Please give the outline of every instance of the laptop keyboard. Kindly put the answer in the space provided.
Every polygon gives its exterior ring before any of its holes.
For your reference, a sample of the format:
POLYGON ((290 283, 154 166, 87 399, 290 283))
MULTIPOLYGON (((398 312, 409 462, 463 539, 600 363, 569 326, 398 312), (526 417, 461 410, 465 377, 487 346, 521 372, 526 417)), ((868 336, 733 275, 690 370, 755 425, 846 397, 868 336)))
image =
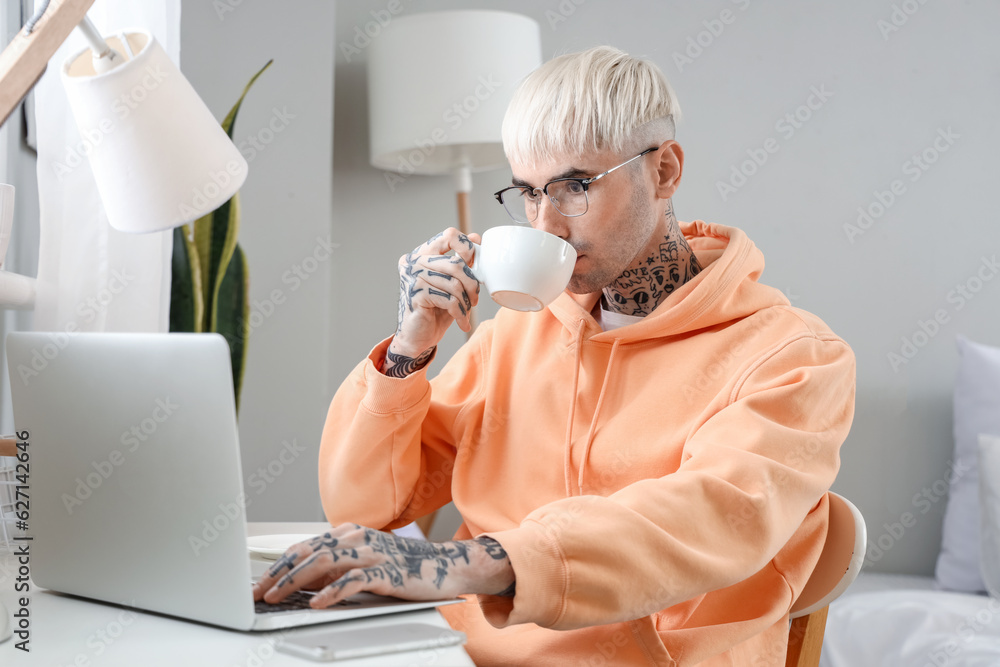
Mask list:
MULTIPOLYGON (((275 604, 266 603, 262 600, 255 602, 255 613, 262 614, 302 610, 312 610, 309 604, 314 594, 301 591, 296 591, 279 603, 275 604)), ((340 601, 327 609, 357 606, 360 602, 349 599, 340 601)))

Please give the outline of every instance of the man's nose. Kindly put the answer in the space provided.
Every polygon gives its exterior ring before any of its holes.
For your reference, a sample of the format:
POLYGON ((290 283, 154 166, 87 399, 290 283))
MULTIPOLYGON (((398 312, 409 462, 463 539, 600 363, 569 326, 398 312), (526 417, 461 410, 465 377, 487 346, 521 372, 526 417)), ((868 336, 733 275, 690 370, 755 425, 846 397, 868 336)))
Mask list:
POLYGON ((539 205, 538 213, 531 225, 535 228, 550 233, 563 239, 567 239, 569 234, 568 218, 559 212, 551 200, 548 196, 542 196, 539 205))

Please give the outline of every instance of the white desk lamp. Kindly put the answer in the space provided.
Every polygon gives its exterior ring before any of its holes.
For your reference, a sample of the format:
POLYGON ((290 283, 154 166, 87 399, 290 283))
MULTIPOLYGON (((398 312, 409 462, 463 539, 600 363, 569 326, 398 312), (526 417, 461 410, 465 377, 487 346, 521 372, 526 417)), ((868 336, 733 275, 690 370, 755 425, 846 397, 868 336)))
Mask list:
MULTIPOLYGON (((248 173, 247 163, 214 116, 150 33, 136 29, 104 39, 85 15, 95 0, 45 0, 32 18, 0 55, 0 125, 36 83, 53 55, 74 28, 80 28, 90 47, 70 57, 62 67, 62 78, 83 142, 88 143, 88 155, 110 225, 120 231, 138 233, 166 230, 192 221, 223 205, 242 185, 248 173)), ((0 270, 0 307, 32 308, 34 301, 34 279, 0 270)), ((0 604, 0 643, 11 636, 10 615, 0 604)), ((12 189, 5 188, 0 199, 0 222, 8 219, 7 202, 12 202, 12 189)))
POLYGON ((526 16, 502 11, 466 10, 418 14, 394 19, 372 43, 369 51, 368 84, 371 165, 397 173, 385 175, 390 189, 411 174, 454 174, 461 231, 469 233, 468 195, 471 190, 471 172, 504 167, 507 163, 503 150, 500 131, 505 110, 519 81, 542 63, 539 23, 526 16))
MULTIPOLYGON (((1 124, 42 74, 48 61, 75 26, 80 29, 90 46, 67 59, 62 68, 62 78, 110 225, 123 232, 138 233, 161 231, 189 223, 226 203, 245 182, 248 164, 204 103, 150 33, 138 28, 103 39, 84 13, 95 0, 52 0, 44 5, 0 55, 0 120, 1 124)), ((34 300, 34 279, 0 271, 0 307, 32 308, 34 300)))

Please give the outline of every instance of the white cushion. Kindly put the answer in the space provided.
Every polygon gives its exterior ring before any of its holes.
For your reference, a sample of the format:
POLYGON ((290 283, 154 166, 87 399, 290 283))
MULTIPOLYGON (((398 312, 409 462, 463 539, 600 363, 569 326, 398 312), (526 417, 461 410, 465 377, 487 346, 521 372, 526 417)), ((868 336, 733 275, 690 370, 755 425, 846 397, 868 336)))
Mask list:
POLYGON ((986 588, 993 597, 1000 598, 1000 435, 980 434, 978 442, 979 466, 979 489, 981 532, 981 573, 986 588))
POLYGON ((980 433, 1000 433, 1000 348, 975 343, 962 336, 957 336, 960 364, 954 392, 954 430, 955 448, 953 465, 956 472, 950 480, 949 495, 943 526, 942 545, 935 571, 936 581, 944 589, 968 592, 979 592, 985 589, 980 570, 980 520, 978 486, 978 437, 980 433))

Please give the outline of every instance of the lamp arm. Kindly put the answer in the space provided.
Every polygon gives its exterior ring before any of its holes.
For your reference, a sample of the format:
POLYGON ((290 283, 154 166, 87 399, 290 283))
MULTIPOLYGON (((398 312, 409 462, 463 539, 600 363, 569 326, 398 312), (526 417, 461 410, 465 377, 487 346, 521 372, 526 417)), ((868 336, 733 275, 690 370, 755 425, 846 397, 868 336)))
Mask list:
POLYGON ((30 32, 22 29, 0 55, 0 126, 4 123, 11 113, 36 83, 44 71, 48 62, 72 31, 86 17, 86 13, 95 0, 50 0, 50 6, 33 26, 30 32))
POLYGON ((77 27, 85 37, 91 49, 96 57, 103 57, 109 53, 111 49, 102 37, 89 17, 85 16, 77 27))

